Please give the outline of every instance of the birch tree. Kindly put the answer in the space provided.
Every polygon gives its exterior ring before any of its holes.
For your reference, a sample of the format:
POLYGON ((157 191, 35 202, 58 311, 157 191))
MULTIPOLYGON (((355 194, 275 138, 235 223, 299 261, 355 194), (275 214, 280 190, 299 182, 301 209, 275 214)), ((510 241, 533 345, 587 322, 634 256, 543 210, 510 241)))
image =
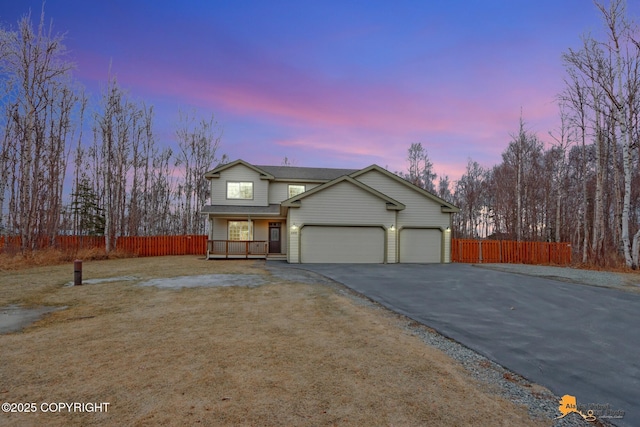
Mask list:
POLYGON ((637 254, 632 257, 630 240, 629 223, 631 195, 631 152, 632 148, 629 107, 630 99, 634 95, 630 91, 637 89, 637 83, 627 79, 633 76, 624 73, 625 61, 628 69, 633 68, 632 63, 638 61, 638 44, 631 43, 633 34, 626 19, 625 14, 626 3, 621 0, 612 0, 608 9, 603 4, 595 3, 601 12, 608 30, 610 42, 605 45, 615 58, 615 69, 614 74, 617 85, 617 90, 599 82, 603 87, 615 109, 616 117, 620 130, 622 145, 624 180, 624 190, 621 239, 622 239, 624 255, 627 266, 637 268, 637 254), (631 50, 627 56, 623 58, 623 47, 631 50))
POLYGON ((37 27, 33 27, 30 13, 21 18, 15 31, 0 29, 0 65, 4 80, 5 93, 1 95, 4 107, 3 133, 0 164, 3 170, 0 188, 0 213, 4 207, 5 197, 9 195, 9 229, 21 237, 21 247, 22 251, 36 249, 39 244, 51 244, 58 231, 62 206, 63 187, 68 156, 67 138, 73 133, 72 113, 79 99, 74 91, 70 72, 73 67, 66 59, 62 35, 54 33, 52 25, 46 25, 43 8, 37 27))
POLYGON ((111 77, 101 100, 101 111, 96 112, 94 116, 94 145, 92 150, 95 170, 94 181, 96 192, 100 198, 105 220, 105 244, 107 253, 116 247, 118 236, 127 235, 127 221, 130 193, 129 177, 134 159, 133 155, 134 147, 139 147, 140 134, 144 131, 143 110, 130 100, 126 92, 120 88, 115 77, 111 77))
POLYGON ((563 201, 565 201, 567 193, 566 190, 567 166, 566 161, 567 151, 569 147, 573 142, 573 134, 572 129, 569 124, 569 117, 565 106, 562 102, 559 109, 560 117, 560 127, 557 133, 548 132, 555 142, 552 155, 553 165, 553 171, 552 175, 553 183, 553 191, 555 195, 555 209, 554 234, 553 239, 557 242, 561 242, 562 216, 563 201))
MULTIPOLYGON (((621 142, 623 177, 623 196, 621 218, 621 240, 622 252, 627 266, 637 268, 637 256, 632 249, 630 231, 632 171, 633 153, 636 149, 636 142, 632 140, 634 133, 633 108, 639 84, 637 70, 640 57, 640 46, 634 38, 639 28, 630 24, 626 16, 626 3, 622 0, 611 0, 608 7, 598 2, 594 2, 602 16, 608 40, 604 42, 591 42, 578 52, 571 50, 564 56, 571 64, 590 80, 591 86, 601 92, 611 107, 614 122, 611 133, 615 135, 619 132, 621 142)), ((596 146, 600 147, 601 130, 599 127, 596 137, 596 146)), ((602 108, 594 108, 595 114, 602 114, 602 108)), ((600 124, 600 117, 596 117, 596 122, 600 124)), ((597 227, 602 226, 599 217, 597 227)), ((593 235, 594 242, 600 238, 593 235)))
POLYGON ((222 133, 213 116, 207 119, 196 119, 195 114, 180 112, 180 123, 176 131, 176 136, 179 148, 174 165, 182 171, 183 180, 178 189, 178 199, 182 210, 180 215, 182 220, 180 234, 203 234, 205 230, 205 222, 200 212, 201 207, 205 204, 209 191, 208 182, 203 175, 209 170, 213 169, 214 165, 222 159, 217 158, 222 133))
POLYGON ((574 165, 579 164, 575 169, 574 177, 583 177, 579 180, 580 188, 579 192, 581 199, 579 212, 581 221, 577 230, 576 240, 580 243, 583 264, 588 261, 588 247, 589 235, 587 213, 587 205, 588 201, 587 192, 587 121, 588 109, 586 89, 583 82, 583 78, 575 68, 568 66, 567 71, 568 77, 565 81, 566 88, 560 97, 560 102, 563 102, 572 112, 569 116, 569 120, 568 125, 575 129, 577 133, 577 138, 580 144, 580 156, 573 156, 575 162, 569 163, 574 165), (580 161, 576 161, 579 157, 580 161))
POLYGON ((480 237, 480 227, 482 220, 482 212, 488 207, 483 193, 485 170, 476 162, 468 158, 468 161, 465 173, 457 183, 456 188, 456 199, 461 209, 459 214, 461 219, 460 223, 462 236, 469 238, 476 238, 480 237))
MULTIPOLYGON (((531 195, 532 187, 535 188, 536 184, 531 182, 530 175, 534 168, 533 160, 538 160, 542 149, 542 145, 535 135, 531 133, 526 129, 524 120, 521 115, 519 123, 519 128, 517 134, 512 134, 512 141, 503 154, 503 159, 505 163, 511 165, 515 174, 515 202, 516 206, 515 210, 516 214, 515 219, 515 236, 517 241, 522 240, 527 214, 532 211, 525 209, 525 205, 531 195)), ((533 207, 530 203, 529 208, 533 207)))

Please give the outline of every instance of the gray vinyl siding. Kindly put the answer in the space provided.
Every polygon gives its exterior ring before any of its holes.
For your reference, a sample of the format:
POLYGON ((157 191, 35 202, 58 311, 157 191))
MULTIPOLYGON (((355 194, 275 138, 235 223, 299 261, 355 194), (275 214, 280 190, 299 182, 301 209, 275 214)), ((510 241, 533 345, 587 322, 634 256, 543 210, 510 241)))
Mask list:
POLYGON ((342 182, 327 189, 302 199, 301 208, 292 208, 294 220, 302 221, 306 224, 311 223, 338 224, 351 223, 361 225, 377 225, 390 224, 394 219, 394 212, 386 209, 386 202, 372 194, 348 182, 342 182))
POLYGON ((260 219, 253 220, 253 239, 257 241, 268 241, 268 222, 270 221, 260 219))
POLYGON ((440 248, 443 252, 442 262, 446 263, 450 262, 451 241, 451 232, 446 229, 450 227, 450 213, 442 213, 440 204, 415 190, 386 176, 378 171, 373 170, 355 178, 359 181, 404 204, 407 208, 397 213, 397 229, 401 230, 406 227, 435 227, 442 231, 442 238, 440 248))
POLYGON ((268 189, 269 181, 260 179, 260 174, 249 168, 240 164, 220 172, 220 177, 211 179, 211 205, 259 206, 268 206, 268 189), (253 200, 227 199, 227 182, 253 182, 253 200))
POLYGON ((227 219, 217 218, 213 218, 212 221, 213 226, 212 227, 212 235, 211 233, 212 240, 227 240, 227 219))
POLYGON ((439 204, 414 190, 401 183, 397 182, 382 174, 376 171, 371 171, 356 178, 359 181, 404 204, 406 208, 398 213, 398 221, 400 226, 436 226, 445 229, 450 226, 450 214, 442 212, 439 204))
MULTIPOLYGON (((342 182, 315 194, 302 199, 300 208, 290 208, 288 220, 289 232, 289 262, 298 263, 299 259, 300 228, 309 225, 326 225, 382 226, 390 234, 387 229, 395 222, 395 211, 387 210, 385 201, 366 191, 348 182, 342 182)), ((387 253, 395 254, 395 238, 389 238, 389 244, 393 246, 387 248, 387 253)), ((395 256, 391 259, 387 262, 395 262, 395 256)))
POLYGON ((318 186, 320 184, 312 183, 305 183, 290 181, 292 182, 270 182, 269 187, 269 204, 279 204, 285 200, 289 199, 288 190, 289 185, 305 185, 305 191, 307 191, 318 186))

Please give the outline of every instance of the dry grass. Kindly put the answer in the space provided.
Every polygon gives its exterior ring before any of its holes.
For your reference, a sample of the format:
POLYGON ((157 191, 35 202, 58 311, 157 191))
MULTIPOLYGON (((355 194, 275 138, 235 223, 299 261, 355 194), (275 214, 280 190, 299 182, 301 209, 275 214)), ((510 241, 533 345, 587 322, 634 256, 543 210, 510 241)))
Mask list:
MULTIPOLYGON (((0 425, 195 425, 375 425, 528 426, 550 424, 531 421, 523 409, 488 392, 474 382, 458 364, 400 328, 396 317, 381 309, 358 304, 326 286, 276 282, 253 288, 199 288, 168 290, 136 286, 134 282, 120 282, 74 287, 61 286, 72 279, 72 265, 66 265, 0 273, 0 306, 10 303, 64 305, 70 308, 55 313, 22 332, 1 336, 0 402, 110 402, 108 413, 62 413, 0 414, 0 425)), ((247 273, 268 275, 260 262, 205 261, 192 256, 99 261, 85 264, 85 278, 133 275, 141 279, 217 273, 247 273)))
POLYGON ((640 271, 631 268, 627 266, 624 257, 617 251, 613 249, 605 250, 603 254, 596 256, 590 255, 588 262, 584 263, 581 261, 582 253, 574 254, 574 262, 572 263, 572 267, 580 269, 599 271, 604 271, 622 273, 631 273, 640 274, 640 271))
POLYGON ((107 254, 103 248, 97 248, 86 248, 75 251, 63 251, 54 248, 50 248, 34 251, 22 253, 16 251, 0 252, 0 271, 12 271, 41 266, 59 265, 73 261, 75 259, 80 259, 88 261, 111 259, 130 258, 135 255, 118 249, 114 250, 107 254))

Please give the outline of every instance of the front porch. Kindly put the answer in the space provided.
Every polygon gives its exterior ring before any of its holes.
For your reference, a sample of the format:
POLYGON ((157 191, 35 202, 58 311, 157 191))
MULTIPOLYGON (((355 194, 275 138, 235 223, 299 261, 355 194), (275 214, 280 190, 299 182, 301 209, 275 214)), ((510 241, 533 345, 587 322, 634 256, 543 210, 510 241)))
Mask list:
POLYGON ((245 206, 208 206, 209 232, 209 239, 207 243, 207 259, 286 259, 287 249, 286 228, 286 217, 281 216, 279 205, 271 205, 267 207, 245 206))
POLYGON ((222 258, 227 259, 234 259, 266 258, 268 254, 268 241, 226 240, 207 240, 207 258, 210 259, 222 258))
POLYGON ((286 260, 286 254, 276 253, 269 253, 269 241, 248 241, 226 240, 207 240, 207 259, 263 259, 286 260))

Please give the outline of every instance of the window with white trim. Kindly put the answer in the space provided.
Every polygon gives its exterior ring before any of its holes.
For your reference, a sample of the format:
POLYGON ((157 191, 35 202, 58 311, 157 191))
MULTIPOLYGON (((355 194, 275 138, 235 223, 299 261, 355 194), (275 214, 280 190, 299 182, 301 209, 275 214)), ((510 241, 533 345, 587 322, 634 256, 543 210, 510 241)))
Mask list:
POLYGON ((291 198, 306 191, 305 185, 294 185, 292 184, 288 186, 288 190, 289 198, 291 198))
POLYGON ((249 221, 228 221, 228 240, 243 241, 249 241, 253 240, 253 236, 251 224, 249 221))
POLYGON ((253 199, 253 182, 227 182, 227 199, 232 199, 249 200, 253 199))

